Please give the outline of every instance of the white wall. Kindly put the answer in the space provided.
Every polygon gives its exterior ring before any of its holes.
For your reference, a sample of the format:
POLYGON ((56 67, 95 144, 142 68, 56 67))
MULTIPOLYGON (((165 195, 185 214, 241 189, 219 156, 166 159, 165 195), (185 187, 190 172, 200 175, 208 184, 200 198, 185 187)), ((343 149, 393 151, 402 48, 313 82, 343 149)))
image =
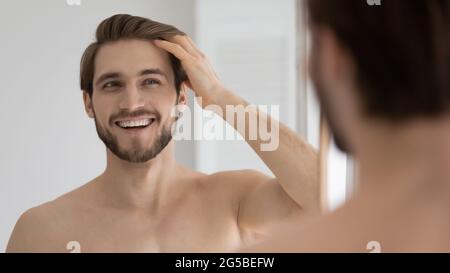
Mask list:
MULTIPOLYGON (((0 122, 1 126, 0 149, 0 252, 4 251, 12 228, 20 214, 26 209, 52 199, 86 182, 101 173, 105 166, 105 149, 103 143, 98 138, 93 121, 86 116, 83 109, 81 93, 78 87, 79 61, 84 48, 93 40, 95 28, 101 20, 116 13, 128 13, 146 17, 175 25, 189 34, 193 34, 194 24, 194 0, 81 0, 81 6, 68 6, 65 0, 9 0, 0 2, 0 31, 1 35, 0 50, 0 122)), ((189 143, 177 143, 177 159, 188 166, 195 167, 194 144, 189 143)))

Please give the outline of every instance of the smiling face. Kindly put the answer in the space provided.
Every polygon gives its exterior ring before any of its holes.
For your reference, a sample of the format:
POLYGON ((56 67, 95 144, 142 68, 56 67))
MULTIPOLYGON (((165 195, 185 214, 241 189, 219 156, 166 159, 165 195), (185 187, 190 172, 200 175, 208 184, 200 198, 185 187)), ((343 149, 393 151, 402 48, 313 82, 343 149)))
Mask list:
POLYGON ((100 138, 111 152, 122 160, 138 163, 145 162, 153 158, 160 153, 172 138, 171 129, 176 119, 170 115, 175 104, 186 104, 186 98, 183 89, 177 98, 173 73, 168 54, 164 51, 154 46, 150 41, 142 40, 120 40, 115 42, 111 42, 101 46, 96 55, 92 99, 87 92, 83 93, 86 110, 89 116, 94 119, 97 131, 100 138))

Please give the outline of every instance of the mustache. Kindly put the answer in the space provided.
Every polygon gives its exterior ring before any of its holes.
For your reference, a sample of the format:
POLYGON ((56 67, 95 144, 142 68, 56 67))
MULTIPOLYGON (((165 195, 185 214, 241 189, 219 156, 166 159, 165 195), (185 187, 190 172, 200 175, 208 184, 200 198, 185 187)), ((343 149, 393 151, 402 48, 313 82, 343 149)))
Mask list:
POLYGON ((158 123, 161 119, 161 114, 158 112, 145 109, 139 109, 139 110, 132 112, 130 112, 126 110, 122 110, 115 114, 110 117, 110 124, 113 124, 115 120, 120 119, 124 119, 137 117, 145 115, 151 115, 155 116, 156 121, 158 121, 158 123))

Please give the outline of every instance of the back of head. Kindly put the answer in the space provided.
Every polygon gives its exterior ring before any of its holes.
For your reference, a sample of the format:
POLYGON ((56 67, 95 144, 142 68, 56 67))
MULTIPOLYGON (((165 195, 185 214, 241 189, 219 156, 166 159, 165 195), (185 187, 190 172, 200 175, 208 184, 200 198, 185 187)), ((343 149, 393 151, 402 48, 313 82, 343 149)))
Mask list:
POLYGON ((379 5, 369 5, 367 0, 307 0, 310 22, 314 26, 330 28, 340 43, 350 52, 356 67, 356 83, 358 95, 362 102, 364 111, 367 116, 384 118, 390 121, 402 121, 417 117, 435 117, 447 113, 450 109, 450 7, 450 0, 381 0, 379 5))
MULTIPOLYGON (((166 40, 176 35, 184 35, 186 34, 173 26, 157 22, 146 18, 124 14, 117 14, 102 21, 97 28, 96 33, 96 41, 89 45, 82 56, 80 68, 80 89, 86 91, 91 97, 93 90, 93 83, 95 63, 95 58, 98 51, 101 46, 107 43, 128 39, 135 39, 150 40, 161 39, 166 40)), ((181 87, 182 82, 186 80, 186 76, 179 60, 171 54, 169 54, 175 80, 175 88, 178 93, 181 87)))

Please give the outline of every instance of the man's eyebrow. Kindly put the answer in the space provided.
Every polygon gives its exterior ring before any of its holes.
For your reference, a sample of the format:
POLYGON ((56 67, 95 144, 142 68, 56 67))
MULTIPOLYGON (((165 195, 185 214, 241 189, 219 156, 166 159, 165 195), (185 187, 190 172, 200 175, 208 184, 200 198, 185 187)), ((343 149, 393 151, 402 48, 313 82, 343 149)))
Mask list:
POLYGON ((119 73, 115 72, 111 72, 109 73, 105 73, 100 76, 97 80, 95 84, 96 85, 97 85, 102 82, 108 79, 113 78, 118 78, 122 75, 119 73))
POLYGON ((168 79, 168 78, 165 72, 158 68, 153 68, 149 69, 145 69, 140 72, 140 76, 148 75, 153 74, 157 74, 162 76, 166 78, 167 81, 168 79))

